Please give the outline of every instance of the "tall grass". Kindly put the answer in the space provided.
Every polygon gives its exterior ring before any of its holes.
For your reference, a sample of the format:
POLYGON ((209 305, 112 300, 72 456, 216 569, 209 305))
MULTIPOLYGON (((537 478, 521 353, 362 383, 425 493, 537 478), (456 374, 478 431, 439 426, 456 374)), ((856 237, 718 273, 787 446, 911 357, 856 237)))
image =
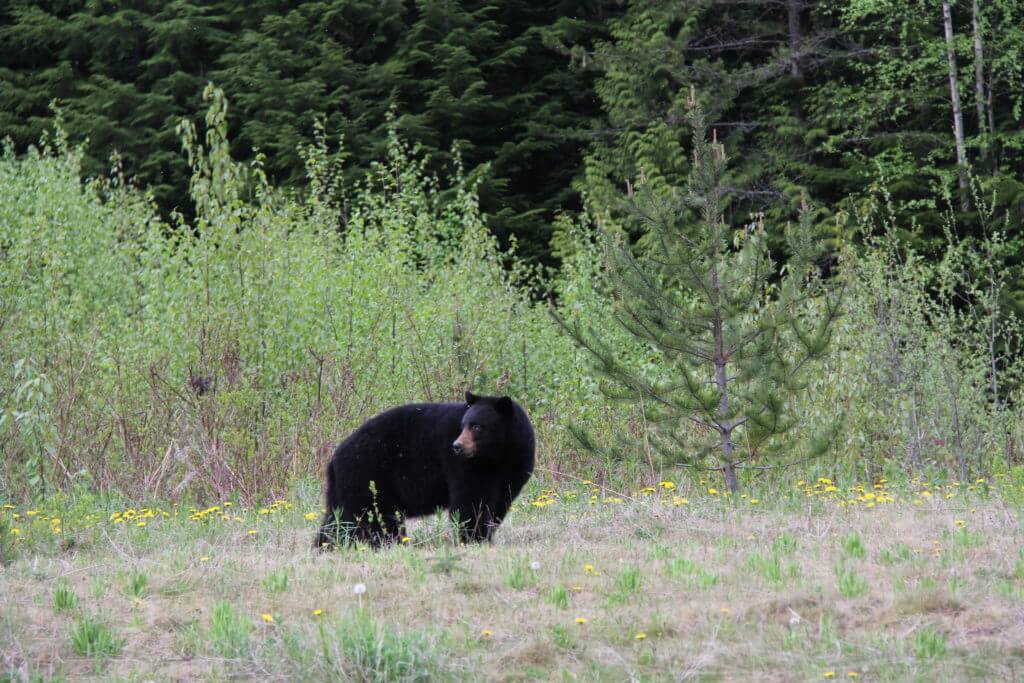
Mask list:
POLYGON ((318 475, 332 445, 360 421, 389 405, 417 400, 436 401, 457 398, 468 385, 482 392, 506 391, 528 405, 540 431, 557 422, 562 407, 580 404, 583 367, 525 288, 531 276, 502 253, 484 227, 473 187, 456 170, 442 203, 439 181, 426 175, 423 160, 392 135, 387 157, 362 184, 348 188, 344 207, 317 190, 338 184, 341 170, 326 164, 326 140, 306 151, 313 189, 307 197, 286 196, 270 187, 258 164, 244 169, 229 159, 223 97, 211 90, 203 144, 193 126, 183 126, 183 140, 193 167, 192 192, 198 214, 194 222, 162 223, 146 196, 119 180, 82 182, 79 153, 59 137, 17 159, 8 147, 0 162, 0 395, 7 397, 0 426, 4 497, 77 485, 111 487, 135 494, 255 497, 285 490, 295 476, 318 475))
MULTIPOLYGON (((230 159, 224 97, 208 89, 209 110, 201 126, 184 124, 179 130, 192 168, 193 221, 160 219, 150 198, 114 171, 109 179, 81 180, 81 155, 59 132, 19 158, 8 144, 0 157, 0 499, 15 499, 67 490, 118 490, 132 497, 253 499, 285 493, 297 477, 318 477, 334 444, 365 418, 392 404, 457 399, 464 388, 510 394, 527 406, 538 432, 540 471, 655 479, 669 465, 646 446, 646 424, 639 410, 601 398, 585 357, 559 331, 535 292, 552 291, 563 315, 580 319, 655 381, 661 359, 625 334, 613 318, 601 274, 603 256, 588 218, 558 220, 555 243, 563 268, 544 279, 498 248, 478 209, 475 187, 457 168, 443 181, 426 174, 424 158, 391 134, 386 158, 360 183, 345 185, 322 130, 306 154, 310 191, 292 196, 270 186, 259 159, 246 168, 230 159), (598 456, 577 446, 564 427, 585 424, 599 442, 598 456)), ((771 445, 795 462, 811 452, 800 440, 838 423, 841 427, 828 455, 805 465, 803 473, 878 477, 913 470, 974 478, 1016 462, 1022 432, 1018 396, 1020 326, 997 305, 1006 285, 1005 271, 979 266, 1004 254, 1005 242, 995 230, 982 244, 951 240, 946 258, 933 267, 898 241, 892 221, 866 213, 859 220, 863 246, 841 248, 840 273, 848 289, 846 316, 836 325, 833 356, 810 376, 798 401, 802 420, 786 443, 771 445), (974 293, 965 312, 963 293, 974 293)), ((680 447, 700 453, 702 434, 680 447)))

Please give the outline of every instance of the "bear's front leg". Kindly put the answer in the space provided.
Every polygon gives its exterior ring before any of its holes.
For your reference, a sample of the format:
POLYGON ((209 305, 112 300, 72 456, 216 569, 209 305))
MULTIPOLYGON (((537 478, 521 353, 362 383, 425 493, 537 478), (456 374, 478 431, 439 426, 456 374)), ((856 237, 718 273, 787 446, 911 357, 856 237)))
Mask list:
POLYGON ((489 541, 495 528, 493 512, 494 508, 493 504, 482 500, 457 503, 450 508, 450 515, 459 530, 459 538, 463 543, 489 541))

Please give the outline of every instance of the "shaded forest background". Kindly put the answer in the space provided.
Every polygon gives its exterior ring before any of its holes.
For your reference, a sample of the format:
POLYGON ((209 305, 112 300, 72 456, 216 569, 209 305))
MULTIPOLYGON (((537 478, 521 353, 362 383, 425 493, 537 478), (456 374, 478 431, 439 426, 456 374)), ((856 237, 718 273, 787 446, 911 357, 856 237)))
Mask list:
POLYGON ((819 226, 836 233, 868 195, 884 184, 905 229, 926 254, 941 247, 946 208, 953 207, 963 231, 979 230, 965 168, 970 164, 976 185, 1001 215, 1021 215, 1024 96, 1024 10, 1016 0, 933 2, 929 0, 685 0, 680 2, 583 0, 552 3, 479 1, 321 0, 308 2, 15 0, 0 8, 0 130, 22 151, 52 125, 56 101, 73 144, 87 140, 84 173, 105 174, 116 151, 127 176, 151 191, 163 213, 195 214, 188 192, 190 171, 175 128, 180 120, 201 115, 203 87, 212 80, 233 102, 228 117, 235 159, 251 160, 258 149, 275 185, 303 188, 306 170, 298 148, 312 141, 318 117, 329 134, 342 135, 347 178, 360 179, 385 150, 389 112, 394 111, 399 134, 424 148, 436 173, 449 171, 456 148, 471 177, 481 177, 480 202, 488 226, 505 246, 514 237, 525 259, 554 266, 561 256, 553 232, 558 212, 579 210, 585 195, 594 212, 629 222, 620 199, 637 179, 681 187, 690 169, 682 104, 694 84, 717 136, 731 157, 732 212, 742 220, 752 211, 790 219, 804 195, 816 206, 819 226), (956 128, 951 75, 958 91, 961 124, 956 128))

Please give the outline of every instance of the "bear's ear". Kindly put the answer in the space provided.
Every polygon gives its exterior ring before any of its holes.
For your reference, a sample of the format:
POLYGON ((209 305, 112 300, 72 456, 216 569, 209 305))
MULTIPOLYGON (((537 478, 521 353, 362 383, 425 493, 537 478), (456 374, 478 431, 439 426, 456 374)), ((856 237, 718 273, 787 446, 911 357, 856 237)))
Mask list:
POLYGON ((511 413, 513 408, 513 402, 508 396, 504 396, 499 398, 495 404, 495 409, 500 413, 511 413))
POLYGON ((466 389, 465 395, 465 399, 467 406, 471 406, 478 400, 478 396, 474 394, 470 391, 466 389))

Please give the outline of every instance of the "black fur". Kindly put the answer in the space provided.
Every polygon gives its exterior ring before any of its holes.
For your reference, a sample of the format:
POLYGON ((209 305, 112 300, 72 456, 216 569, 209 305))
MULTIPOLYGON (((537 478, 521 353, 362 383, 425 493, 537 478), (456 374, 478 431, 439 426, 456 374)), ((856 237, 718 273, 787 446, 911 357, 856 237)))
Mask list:
POLYGON ((528 416, 520 406, 507 397, 479 397, 467 392, 466 403, 413 404, 391 409, 367 421, 339 445, 327 467, 326 514, 315 545, 327 549, 339 541, 362 540, 376 546, 399 539, 404 533, 404 519, 446 509, 459 524, 462 541, 489 541, 514 500, 531 475, 535 458, 535 438, 528 416))

